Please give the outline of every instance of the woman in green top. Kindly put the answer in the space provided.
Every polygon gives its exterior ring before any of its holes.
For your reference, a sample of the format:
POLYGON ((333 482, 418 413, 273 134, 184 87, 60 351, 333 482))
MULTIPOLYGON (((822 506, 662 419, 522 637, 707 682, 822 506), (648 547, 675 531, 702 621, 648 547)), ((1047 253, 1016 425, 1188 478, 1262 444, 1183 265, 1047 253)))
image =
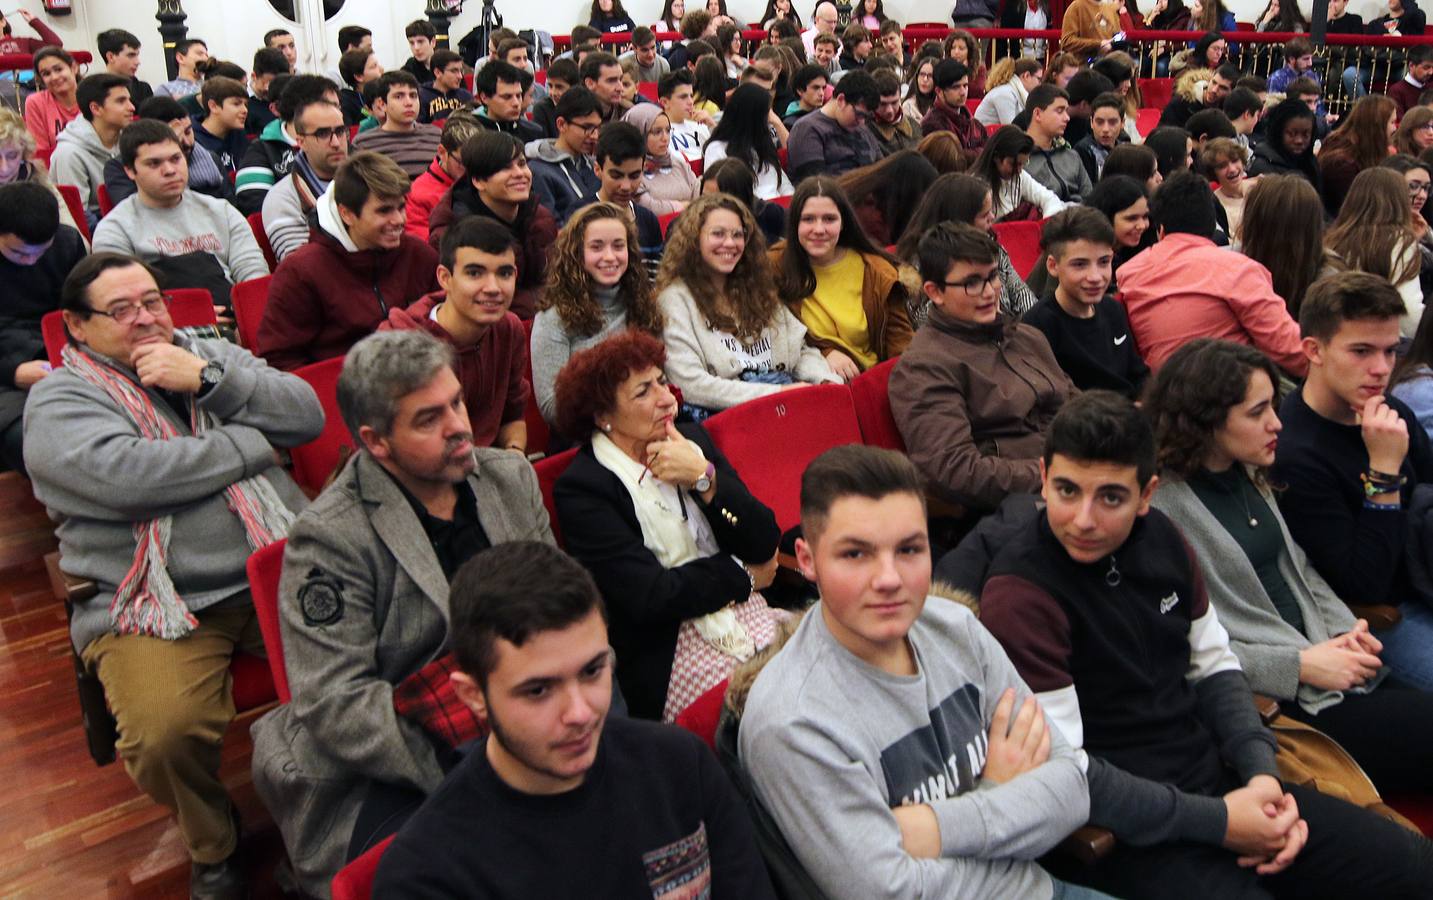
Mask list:
POLYGON ((1344 746, 1383 793, 1428 789, 1433 783, 1433 694, 1405 685, 1380 658, 1382 644, 1315 571, 1288 532, 1266 477, 1278 440, 1278 371, 1267 357, 1249 346, 1212 339, 1197 339, 1183 346, 1161 367, 1144 400, 1159 443, 1160 483, 1153 504, 1179 525, 1200 565, 1208 596, 1253 689, 1281 701, 1282 712, 1321 730, 1344 746))

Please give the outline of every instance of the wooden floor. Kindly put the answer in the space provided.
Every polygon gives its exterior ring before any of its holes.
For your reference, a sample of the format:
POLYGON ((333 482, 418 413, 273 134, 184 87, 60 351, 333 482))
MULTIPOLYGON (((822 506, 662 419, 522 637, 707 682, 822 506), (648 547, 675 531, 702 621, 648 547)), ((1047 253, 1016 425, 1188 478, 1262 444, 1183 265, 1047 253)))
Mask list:
MULTIPOLYGON (((139 792, 120 763, 98 768, 88 755, 82 732, 64 610, 52 596, 41 556, 55 547, 47 519, 12 475, 0 476, 0 898, 187 898, 188 858, 171 815, 139 792)), ((237 802, 245 824, 244 854, 258 898, 280 897, 271 875, 283 852, 269 816, 255 796, 250 779, 249 717, 239 719, 230 730, 223 754, 222 777, 237 802)))

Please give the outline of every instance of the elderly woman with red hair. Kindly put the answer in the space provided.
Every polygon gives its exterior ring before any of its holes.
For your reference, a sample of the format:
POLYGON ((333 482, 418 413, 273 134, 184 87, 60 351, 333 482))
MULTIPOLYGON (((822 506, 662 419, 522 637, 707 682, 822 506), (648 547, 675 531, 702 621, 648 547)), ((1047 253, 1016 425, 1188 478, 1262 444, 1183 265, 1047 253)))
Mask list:
POLYGON ((590 569, 605 599, 620 688, 633 716, 670 721, 696 698, 729 676, 734 667, 772 640, 777 615, 757 592, 774 580, 779 532, 772 511, 751 495, 700 424, 674 425, 678 404, 664 377, 665 345, 645 332, 630 330, 573 355, 555 381, 558 422, 563 434, 588 436, 553 490, 565 549, 590 569))

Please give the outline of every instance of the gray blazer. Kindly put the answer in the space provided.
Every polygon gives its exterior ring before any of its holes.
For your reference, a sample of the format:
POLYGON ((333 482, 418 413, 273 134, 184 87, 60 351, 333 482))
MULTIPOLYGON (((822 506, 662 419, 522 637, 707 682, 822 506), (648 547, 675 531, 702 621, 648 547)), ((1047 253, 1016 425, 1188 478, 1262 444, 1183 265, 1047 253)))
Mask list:
MULTIPOLYGON (((303 889, 313 896, 329 897, 329 882, 340 868, 370 779, 431 793, 443 776, 431 743, 419 726, 398 716, 391 700, 395 685, 448 651, 448 583, 418 519, 395 482, 368 453, 359 453, 296 521, 287 543, 279 595, 281 629, 292 702, 268 713, 252 725, 254 787, 277 821, 303 889)), ((476 498, 480 522, 492 544, 522 540, 554 542, 535 473, 527 460, 509 451, 475 449, 476 470, 467 478, 476 498)))
POLYGON ((1170 480, 1161 482, 1152 503, 1178 525, 1198 556, 1208 595, 1230 637, 1230 645, 1245 672, 1252 690, 1282 700, 1295 699, 1309 715, 1341 701, 1343 694, 1300 683, 1300 651, 1352 629, 1357 621, 1347 606, 1315 570, 1292 537, 1269 489, 1259 488, 1283 536, 1285 552, 1280 556, 1279 569, 1296 599, 1305 621, 1306 636, 1284 621, 1265 590, 1247 556, 1184 480, 1170 480))

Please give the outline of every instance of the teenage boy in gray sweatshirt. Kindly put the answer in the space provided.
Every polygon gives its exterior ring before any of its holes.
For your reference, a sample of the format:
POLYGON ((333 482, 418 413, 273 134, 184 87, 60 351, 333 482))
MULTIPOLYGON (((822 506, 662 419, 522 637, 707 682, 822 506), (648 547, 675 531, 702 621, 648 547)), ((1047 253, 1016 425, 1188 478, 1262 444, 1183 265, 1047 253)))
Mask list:
POLYGON ((85 205, 89 229, 93 230, 100 217, 98 189, 104 182, 104 167, 107 161, 116 155, 120 130, 134 117, 134 106, 130 98, 128 80, 107 72, 85 77, 77 87, 76 97, 82 116, 71 121, 58 135, 54 152, 50 160, 50 174, 55 183, 77 186, 85 205))
POLYGON ((771 813, 801 864, 827 896, 858 898, 1091 898, 1104 896, 1056 881, 1034 861, 1086 821, 1089 801, 1085 778, 1068 743, 1053 729, 1000 647, 963 605, 929 597, 931 565, 922 479, 906 456, 853 444, 826 452, 808 467, 802 478, 801 507, 804 536, 795 546, 800 570, 820 588, 821 598, 755 681, 739 729, 739 757, 760 803, 771 813))

